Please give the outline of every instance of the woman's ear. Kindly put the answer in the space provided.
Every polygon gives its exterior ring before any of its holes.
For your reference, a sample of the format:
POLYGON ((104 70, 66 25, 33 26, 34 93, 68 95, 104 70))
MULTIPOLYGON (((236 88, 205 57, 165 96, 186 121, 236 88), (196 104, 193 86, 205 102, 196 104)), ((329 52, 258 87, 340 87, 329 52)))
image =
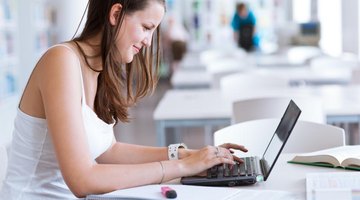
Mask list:
POLYGON ((115 3, 117 4, 114 4, 111 8, 109 16, 109 20, 111 25, 115 26, 117 24, 118 20, 118 18, 122 9, 122 5, 119 3, 115 3))

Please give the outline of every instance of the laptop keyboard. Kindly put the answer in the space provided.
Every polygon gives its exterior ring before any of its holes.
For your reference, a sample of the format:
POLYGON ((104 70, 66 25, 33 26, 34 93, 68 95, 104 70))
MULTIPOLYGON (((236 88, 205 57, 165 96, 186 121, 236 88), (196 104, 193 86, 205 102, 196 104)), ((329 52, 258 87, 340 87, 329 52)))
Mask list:
POLYGON ((223 164, 217 165, 207 170, 207 178, 212 179, 217 178, 228 177, 247 176, 251 176, 259 174, 259 165, 258 167, 259 160, 255 157, 245 157, 241 159, 245 162, 241 163, 238 163, 238 162, 234 165, 227 164, 223 164))

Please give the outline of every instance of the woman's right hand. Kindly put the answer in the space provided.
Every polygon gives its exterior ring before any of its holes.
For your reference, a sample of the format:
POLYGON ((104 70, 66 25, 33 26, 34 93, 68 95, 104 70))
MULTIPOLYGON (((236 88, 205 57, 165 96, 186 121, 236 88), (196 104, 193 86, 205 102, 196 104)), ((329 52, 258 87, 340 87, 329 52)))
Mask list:
POLYGON ((232 153, 229 149, 223 147, 217 146, 207 146, 203 148, 194 152, 189 156, 178 161, 182 162, 184 169, 184 176, 190 176, 198 174, 214 166, 222 163, 231 164, 231 165, 235 164, 235 162, 232 153))

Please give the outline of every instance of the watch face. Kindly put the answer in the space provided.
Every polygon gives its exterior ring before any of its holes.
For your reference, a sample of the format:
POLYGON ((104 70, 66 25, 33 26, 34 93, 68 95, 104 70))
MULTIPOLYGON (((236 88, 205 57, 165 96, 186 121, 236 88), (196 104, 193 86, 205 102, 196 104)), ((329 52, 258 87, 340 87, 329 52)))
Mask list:
POLYGON ((169 160, 177 160, 178 158, 178 149, 181 148, 187 149, 187 146, 183 143, 180 143, 176 144, 170 144, 168 147, 168 156, 169 160))

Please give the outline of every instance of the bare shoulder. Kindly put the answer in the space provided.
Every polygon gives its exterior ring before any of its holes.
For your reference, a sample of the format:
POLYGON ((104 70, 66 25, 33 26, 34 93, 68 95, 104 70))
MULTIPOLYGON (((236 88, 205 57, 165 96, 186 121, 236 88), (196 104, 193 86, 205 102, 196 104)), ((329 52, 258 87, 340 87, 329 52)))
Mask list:
POLYGON ((73 101, 75 101, 81 97, 81 89, 79 60, 75 50, 71 48, 69 44, 64 44, 67 46, 61 45, 52 47, 41 58, 33 71, 24 91, 20 104, 20 108, 26 113, 36 117, 45 118, 44 100, 50 97, 58 98, 67 94, 65 93, 73 92, 74 96, 70 96, 73 101))
POLYGON ((79 61, 79 59, 77 55, 73 49, 68 45, 57 45, 47 50, 38 62, 37 67, 39 71, 45 71, 45 72, 53 70, 60 70, 62 69, 66 71, 71 70, 75 67, 78 71, 79 61), (61 69, 56 69, 59 68, 61 69))
POLYGON ((65 78, 69 82, 75 81, 79 80, 80 75, 80 71, 79 58, 74 49, 67 44, 65 45, 58 45, 51 48, 46 52, 44 54, 39 61, 34 72, 36 74, 38 86, 42 86, 40 85, 45 83, 41 81, 54 81, 58 78, 61 79, 65 78))
POLYGON ((59 45, 51 48, 45 53, 38 63, 34 72, 36 85, 39 90, 45 109, 54 106, 58 105, 62 105, 63 108, 68 105, 75 104, 81 99, 81 69, 79 59, 75 50, 68 46, 59 45))

